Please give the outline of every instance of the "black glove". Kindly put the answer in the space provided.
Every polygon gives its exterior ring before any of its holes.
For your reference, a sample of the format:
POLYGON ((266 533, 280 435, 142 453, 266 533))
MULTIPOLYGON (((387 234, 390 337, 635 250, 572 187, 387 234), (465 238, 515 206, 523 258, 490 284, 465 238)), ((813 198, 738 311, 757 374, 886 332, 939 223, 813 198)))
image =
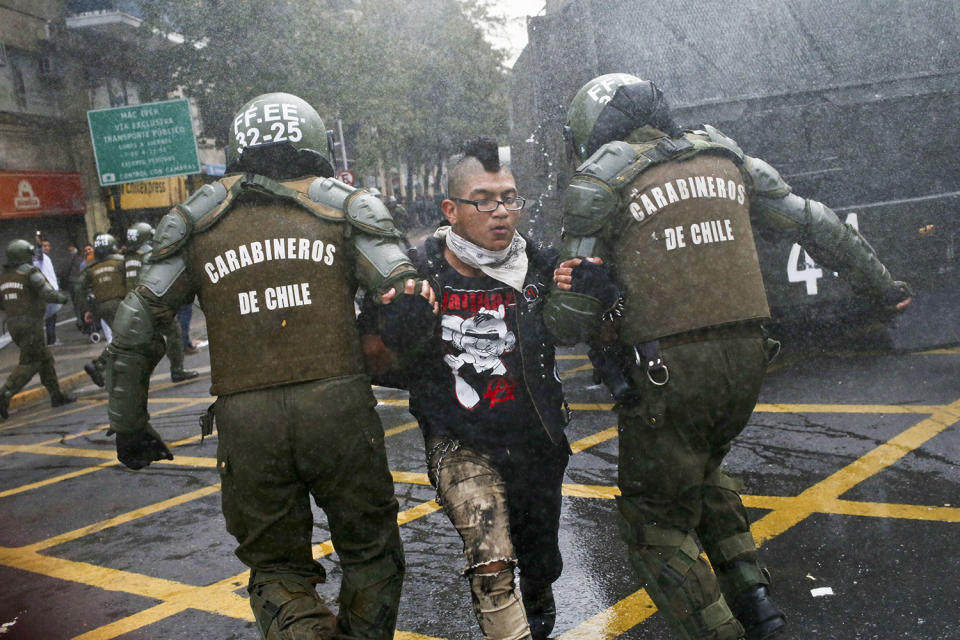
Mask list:
POLYGON ((387 347, 394 351, 401 351, 421 344, 431 337, 434 331, 436 319, 431 304, 418 293, 408 294, 401 291, 390 303, 380 305, 380 331, 382 340, 387 347))
POLYGON ((117 432, 116 437, 116 448, 119 461, 129 468, 135 470, 148 466, 153 462, 161 459, 174 460, 173 455, 162 440, 148 427, 149 431, 146 429, 131 433, 117 432))
POLYGON ((885 306, 894 307, 901 302, 913 296, 914 292, 907 282, 895 281, 892 288, 888 289, 883 295, 883 302, 885 306))
POLYGON ((589 296, 599 300, 605 309, 611 309, 619 300, 620 292, 609 267, 582 259, 581 263, 572 269, 572 277, 571 288, 573 292, 589 296))

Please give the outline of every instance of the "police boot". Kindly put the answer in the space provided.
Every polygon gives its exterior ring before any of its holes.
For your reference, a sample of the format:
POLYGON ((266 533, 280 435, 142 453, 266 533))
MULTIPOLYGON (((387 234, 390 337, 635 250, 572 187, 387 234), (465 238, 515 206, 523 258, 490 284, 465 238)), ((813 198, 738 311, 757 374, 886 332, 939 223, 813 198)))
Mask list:
POLYGON ((786 625, 785 617, 769 597, 769 593, 766 585, 755 585, 737 595, 731 605, 731 609, 735 616, 746 629, 746 640, 765 640, 775 637, 786 625))
POLYGON ((100 387, 105 387, 105 382, 104 377, 98 366, 96 361, 92 361, 83 366, 84 370, 90 377, 95 384, 100 387))
POLYGON ((4 419, 6 419, 10 416, 8 412, 10 399, 11 397, 9 392, 5 389, 2 391, 0 391, 0 416, 4 419))
POLYGON ((531 633, 532 640, 547 640, 554 626, 556 618, 556 606, 551 583, 524 579, 521 575, 520 582, 521 596, 531 633))
POLYGON ((179 382, 195 378, 199 376, 199 373, 196 371, 190 371, 182 369, 175 371, 171 371, 171 378, 172 382, 179 382))
POLYGON ((51 406, 55 408, 61 406, 75 402, 77 399, 76 395, 61 391, 59 391, 51 396, 51 406))

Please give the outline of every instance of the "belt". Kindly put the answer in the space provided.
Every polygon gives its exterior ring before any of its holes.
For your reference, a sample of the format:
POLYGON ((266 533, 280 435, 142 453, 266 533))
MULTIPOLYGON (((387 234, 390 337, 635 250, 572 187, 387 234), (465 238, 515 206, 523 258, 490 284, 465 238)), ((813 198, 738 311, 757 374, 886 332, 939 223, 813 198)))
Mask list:
POLYGON ((715 340, 760 337, 764 336, 760 320, 751 320, 737 323, 709 327, 663 337, 659 339, 660 347, 665 348, 697 342, 715 340))

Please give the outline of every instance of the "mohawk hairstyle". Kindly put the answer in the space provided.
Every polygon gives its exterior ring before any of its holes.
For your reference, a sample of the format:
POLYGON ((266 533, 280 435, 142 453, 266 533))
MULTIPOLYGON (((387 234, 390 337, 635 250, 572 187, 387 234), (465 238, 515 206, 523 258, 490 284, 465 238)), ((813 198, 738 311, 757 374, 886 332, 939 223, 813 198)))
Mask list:
POLYGON ((480 163, 485 171, 495 174, 505 168, 500 162, 498 142, 491 136, 479 136, 466 141, 461 144, 459 153, 451 158, 447 189, 448 194, 452 195, 459 192, 472 169, 470 159, 475 160, 480 163))

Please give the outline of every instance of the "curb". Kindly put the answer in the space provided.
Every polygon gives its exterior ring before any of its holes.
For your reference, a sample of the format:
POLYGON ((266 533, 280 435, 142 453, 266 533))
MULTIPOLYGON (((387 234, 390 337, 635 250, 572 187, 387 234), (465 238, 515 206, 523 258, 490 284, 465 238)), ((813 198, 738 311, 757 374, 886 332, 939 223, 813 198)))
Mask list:
MULTIPOLYGON (((21 408, 30 405, 37 404, 50 397, 46 387, 41 386, 26 390, 18 393, 11 398, 9 404, 10 409, 21 408)), ((65 392, 83 385, 88 381, 92 382, 84 371, 79 372, 58 379, 60 389, 65 392)))

